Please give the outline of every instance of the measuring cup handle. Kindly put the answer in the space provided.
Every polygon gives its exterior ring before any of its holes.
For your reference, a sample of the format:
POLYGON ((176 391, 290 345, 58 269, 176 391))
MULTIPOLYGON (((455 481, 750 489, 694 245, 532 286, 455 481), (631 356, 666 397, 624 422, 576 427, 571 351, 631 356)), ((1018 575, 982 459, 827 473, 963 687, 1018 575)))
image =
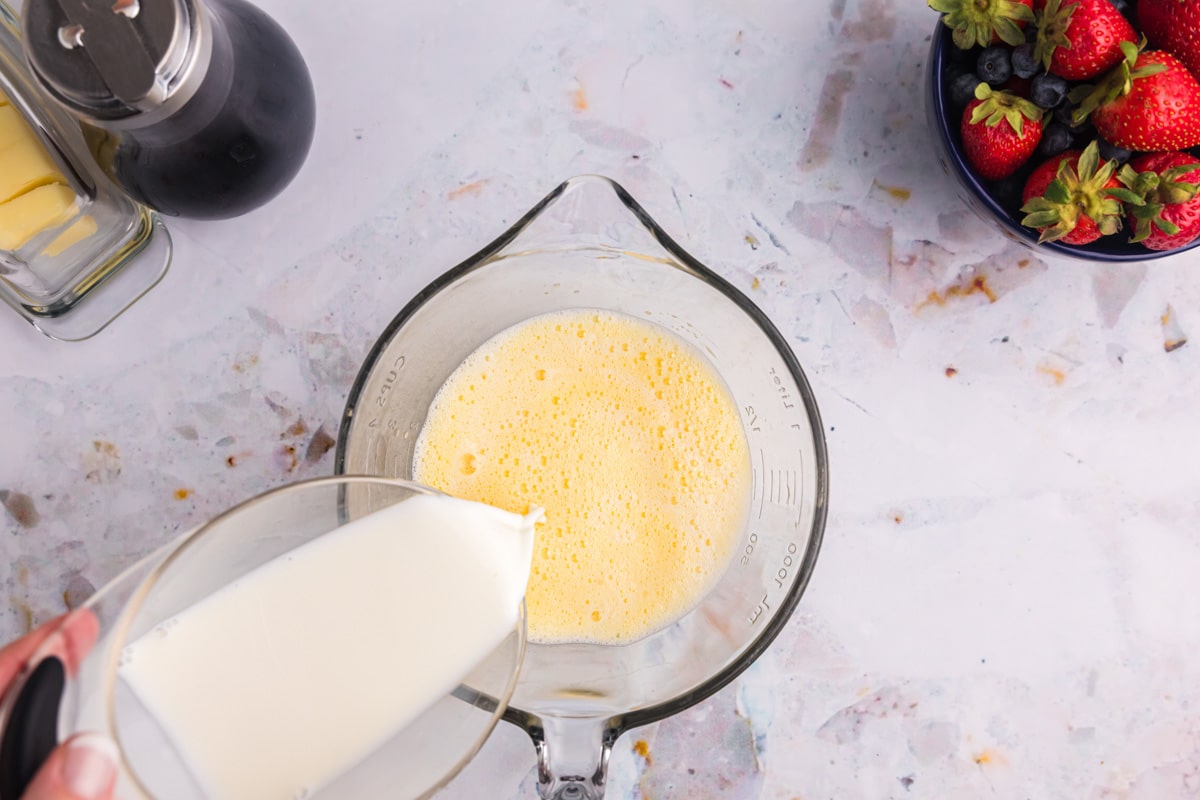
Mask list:
POLYGON ((0 800, 19 800, 38 771, 56 747, 59 710, 66 684, 66 670, 62 661, 53 656, 47 656, 25 673, 11 688, 0 707, 0 800))
POLYGON ((603 800, 606 787, 608 765, 612 747, 621 731, 604 719, 558 718, 548 717, 538 720, 538 725, 530 725, 527 730, 534 742, 538 757, 538 793, 540 800, 603 800))

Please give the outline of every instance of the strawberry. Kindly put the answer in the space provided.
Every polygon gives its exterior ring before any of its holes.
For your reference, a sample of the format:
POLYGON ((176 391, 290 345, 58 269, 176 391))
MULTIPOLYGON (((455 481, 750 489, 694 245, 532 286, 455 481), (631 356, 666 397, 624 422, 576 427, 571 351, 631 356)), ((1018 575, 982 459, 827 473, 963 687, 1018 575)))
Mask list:
POLYGON ((1200 75, 1200 5, 1192 0, 1140 0, 1137 11, 1139 26, 1153 47, 1168 51, 1182 62, 1194 76, 1200 75))
POLYGON ((1140 51, 1133 43, 1122 42, 1125 59, 1096 85, 1076 87, 1070 94, 1071 102, 1080 104, 1074 116, 1077 123, 1089 115, 1100 136, 1110 143, 1129 150, 1162 152, 1187 149, 1200 144, 1200 84, 1176 57, 1165 51, 1140 51))
POLYGON ((1119 172, 1120 181, 1136 194, 1141 202, 1130 203, 1128 207, 1128 223, 1135 230, 1131 242, 1140 242, 1149 249, 1158 251, 1171 250, 1187 244, 1200 236, 1200 160, 1182 152, 1145 154, 1136 158, 1119 172))
POLYGON ((1042 135, 1042 110, 1029 101, 1005 91, 994 91, 984 82, 976 88, 976 99, 971 101, 964 110, 961 125, 962 146, 966 159, 980 177, 989 180, 998 180, 1013 174, 1032 154, 1037 147, 1042 135))
POLYGON ((1133 27, 1109 0, 1047 0, 1038 20, 1038 32, 1035 44, 1035 59, 1040 60, 1047 71, 1069 80, 1083 80, 1103 73, 1122 60, 1121 41, 1137 42, 1137 34, 1133 27))
POLYGON ((1054 241, 1075 245, 1087 244, 1105 235, 1114 233, 1121 228, 1122 206, 1119 199, 1128 193, 1114 175, 1118 163, 1111 160, 1101 165, 1097 143, 1092 142, 1084 151, 1069 150, 1039 165, 1028 178, 1022 196, 1023 204, 1020 210, 1026 214, 1021 223, 1040 232, 1039 243, 1054 241))
POLYGON ((965 50, 977 45, 985 47, 1002 41, 1014 47, 1026 41, 1022 30, 1028 22, 1034 22, 1033 0, 928 0, 929 7, 943 14, 943 23, 952 29, 953 42, 958 47, 965 50))

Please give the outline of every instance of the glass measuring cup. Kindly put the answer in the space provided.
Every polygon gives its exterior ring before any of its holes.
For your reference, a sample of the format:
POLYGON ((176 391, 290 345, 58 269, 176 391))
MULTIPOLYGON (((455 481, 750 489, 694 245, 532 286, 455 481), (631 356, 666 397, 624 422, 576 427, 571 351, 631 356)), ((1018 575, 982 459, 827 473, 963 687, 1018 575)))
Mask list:
MULTIPOLYGON (((285 486, 247 501, 153 553, 100 590, 65 623, 70 635, 51 638, 30 662, 22 680, 0 701, 0 800, 18 800, 25 786, 54 746, 76 732, 99 731, 108 734, 119 746, 121 761, 116 795, 124 800, 197 800, 206 796, 158 718, 141 702, 122 675, 121 662, 128 645, 145 635, 161 635, 181 611, 260 566, 373 511, 437 492, 413 483, 375 478, 340 477, 318 479, 285 486), (84 658, 77 655, 94 636, 97 641, 84 658)), ((305 800, 428 797, 462 768, 478 750, 499 719, 514 688, 524 646, 523 608, 512 631, 461 683, 361 761, 329 783, 304 795, 305 800)), ((372 657, 373 643, 387 631, 374 630, 339 653, 348 665, 372 657)), ((214 717, 227 712, 219 696, 210 698, 214 717)), ((353 696, 356 685, 333 688, 353 696)), ((301 704, 310 698, 296 697, 285 701, 301 704)), ((251 764, 256 753, 246 752, 251 764)))
POLYGON ((751 511, 731 566, 698 606, 668 628, 626 645, 530 643, 506 719, 528 731, 537 749, 540 797, 561 800, 594 800, 603 796, 610 748, 623 731, 672 715, 718 691, 757 658, 777 635, 795 607, 814 567, 826 514, 827 472, 823 433, 814 397, 794 356, 779 332, 748 298, 682 250, 619 185, 602 177, 586 176, 564 182, 495 242, 424 289, 393 321, 372 350, 353 387, 340 430, 336 470, 411 478, 414 447, 435 394, 464 358, 497 333, 532 316, 572 308, 607 309, 658 323, 694 346, 722 376, 740 412, 752 456, 753 484, 751 511))

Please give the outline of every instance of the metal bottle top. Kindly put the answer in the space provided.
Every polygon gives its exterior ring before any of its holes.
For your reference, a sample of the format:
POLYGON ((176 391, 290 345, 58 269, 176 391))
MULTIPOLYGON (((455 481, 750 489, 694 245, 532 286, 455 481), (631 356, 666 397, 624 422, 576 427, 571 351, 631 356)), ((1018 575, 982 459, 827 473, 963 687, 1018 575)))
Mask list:
POLYGON ((211 53, 211 28, 207 14, 196 0, 26 0, 22 21, 24 45, 30 65, 46 91, 78 115, 101 126, 113 128, 143 127, 165 119, 189 100, 203 81, 211 53))

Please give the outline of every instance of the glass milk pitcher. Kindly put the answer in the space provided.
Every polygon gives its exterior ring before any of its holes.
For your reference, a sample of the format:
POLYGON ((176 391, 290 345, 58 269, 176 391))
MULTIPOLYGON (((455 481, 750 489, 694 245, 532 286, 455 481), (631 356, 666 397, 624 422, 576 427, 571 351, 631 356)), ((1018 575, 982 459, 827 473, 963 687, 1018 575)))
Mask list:
MULTIPOLYGON (((309 480, 275 489, 238 505, 134 564, 70 615, 33 656, 16 684, 0 698, 0 800, 18 800, 53 748, 77 732, 100 731, 117 743, 119 756, 116 796, 122 800, 209 800, 222 794, 213 774, 214 759, 194 759, 196 739, 178 738, 179 709, 155 703, 128 669, 142 644, 177 636, 188 610, 264 566, 299 557, 300 550, 376 511, 386 512, 437 492, 405 481, 344 476, 309 480)), ((409 646, 413 663, 421 660, 421 649, 404 638, 405 620, 366 628, 349 614, 318 613, 329 600, 329 585, 314 585, 302 605, 317 605, 294 617, 263 621, 264 607, 244 595, 234 628, 259 625, 256 640, 277 644, 280 630, 294 631, 336 667, 335 677, 296 693, 287 663, 260 655, 252 664, 240 660, 234 643, 246 641, 227 627, 222 638, 186 636, 180 646, 201 675, 187 674, 185 692, 198 702, 211 733, 225 741, 254 740, 239 744, 238 763, 261 769, 266 762, 292 786, 288 795, 305 800, 353 800, 428 797, 469 762, 499 720, 514 689, 525 641, 524 605, 506 611, 498 643, 459 680, 458 674, 436 678, 458 683, 445 692, 422 697, 423 711, 357 754, 326 771, 307 764, 280 764, 280 746, 268 736, 245 736, 261 722, 242 705, 246 689, 290 722, 286 739, 328 759, 339 736, 361 719, 363 706, 384 706, 383 692, 394 697, 431 674, 406 660, 398 667, 384 651, 394 654, 409 646), (387 680, 363 683, 364 677, 384 672, 387 680), (381 648, 379 638, 391 633, 391 647, 381 648), (243 736, 234 736, 233 725, 242 725, 243 736), (311 784, 304 775, 323 774, 311 784), (326 712, 335 723, 320 724, 326 712), (218 669, 226 678, 211 678, 218 669)), ((426 565, 439 544, 420 530, 400 525, 386 532, 402 556, 426 565)), ((396 590, 386 581, 369 581, 370 604, 385 609, 396 590)), ((425 625, 441 625, 436 609, 413 609, 425 625)), ((445 550, 443 557, 460 566, 460 550, 445 550)), ((235 794, 254 797, 254 790, 239 782, 235 794)), ((447 626, 444 642, 454 643, 456 631, 447 626)), ((296 748, 285 745, 284 758, 296 748)))

